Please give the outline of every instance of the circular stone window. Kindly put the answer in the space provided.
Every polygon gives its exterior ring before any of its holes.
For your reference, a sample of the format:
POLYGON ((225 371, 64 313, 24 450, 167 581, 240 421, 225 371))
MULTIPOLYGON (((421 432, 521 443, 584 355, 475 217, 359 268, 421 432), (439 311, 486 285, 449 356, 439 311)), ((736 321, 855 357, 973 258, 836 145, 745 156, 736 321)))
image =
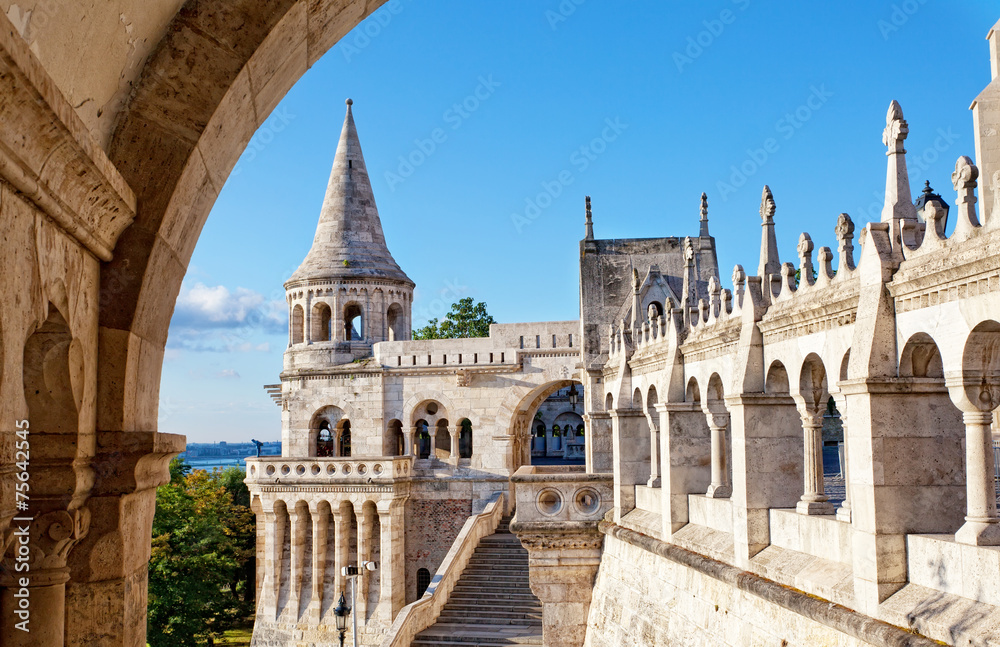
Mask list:
POLYGON ((375 475, 381 475, 383 471, 383 466, 380 464, 375 464, 372 470, 375 475))
POLYGON ((601 497, 597 491, 589 487, 580 489, 575 493, 574 500, 574 505, 579 512, 585 515, 593 515, 599 511, 601 504, 601 497))
POLYGON ((426 405, 426 410, 429 415, 435 415, 438 410, 438 404, 435 402, 431 402, 426 405))
POLYGON ((336 472, 336 468, 334 464, 329 464, 327 467, 327 473, 331 475, 335 474, 336 472))
POLYGON ((536 499, 536 507, 539 512, 547 516, 553 516, 559 513, 563 506, 563 499, 561 493, 554 489, 546 488, 539 492, 536 499))
POLYGON ((272 465, 268 465, 266 468, 266 474, 269 476, 273 475, 275 471, 275 467, 272 465))
POLYGON ((364 464, 359 464, 357 471, 359 475, 364 475, 367 471, 367 466, 364 464))
POLYGON ((344 475, 347 475, 351 473, 351 465, 349 464, 344 464, 341 470, 344 475))
POLYGON ((302 465, 297 465, 296 468, 296 473, 300 476, 304 474, 306 470, 304 466, 302 465))
POLYGON ((320 466, 315 464, 311 466, 311 471, 314 476, 320 474, 321 470, 320 466))
POLYGON ((256 473, 256 467, 253 465, 251 465, 250 472, 251 475, 255 475, 256 473))
POLYGON ((286 475, 290 473, 290 469, 288 465, 282 465, 281 470, 282 475, 286 475))

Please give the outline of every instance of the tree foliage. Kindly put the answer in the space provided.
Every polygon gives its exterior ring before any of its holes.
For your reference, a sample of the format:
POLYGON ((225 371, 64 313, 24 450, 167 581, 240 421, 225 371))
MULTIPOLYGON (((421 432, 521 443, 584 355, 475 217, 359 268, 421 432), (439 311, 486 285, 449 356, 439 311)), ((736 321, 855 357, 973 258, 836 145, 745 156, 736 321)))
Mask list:
POLYGON ((255 526, 243 472, 235 467, 209 473, 203 470, 193 470, 182 460, 176 459, 170 463, 171 482, 157 489, 157 505, 153 523, 151 557, 149 565, 147 641, 151 647, 169 647, 203 644, 211 638, 219 638, 226 629, 244 623, 253 613, 255 582, 254 578, 255 526))
POLYGON ((488 313, 486 302, 473 303, 472 297, 466 297, 453 304, 450 311, 440 323, 437 318, 430 319, 427 325, 422 328, 413 331, 412 339, 419 340, 483 337, 489 337, 489 325, 496 322, 488 313))

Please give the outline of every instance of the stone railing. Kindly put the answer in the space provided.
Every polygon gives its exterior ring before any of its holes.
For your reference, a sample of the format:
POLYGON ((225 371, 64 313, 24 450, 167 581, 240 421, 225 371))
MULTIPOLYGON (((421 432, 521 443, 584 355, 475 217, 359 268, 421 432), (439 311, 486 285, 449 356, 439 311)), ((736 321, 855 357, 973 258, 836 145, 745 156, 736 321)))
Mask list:
POLYGON ((396 617, 381 647, 408 647, 416 635, 436 622, 450 595, 483 537, 493 534, 500 523, 505 506, 503 493, 497 491, 488 503, 482 513, 469 517, 421 598, 403 607, 396 617))
POLYGON ((408 477, 412 474, 412 457, 395 457, 319 458, 263 457, 246 459, 247 473, 246 483, 257 485, 327 483, 332 481, 374 483, 408 477))
POLYGON ((591 522, 596 530, 596 524, 613 505, 612 473, 586 474, 583 466, 521 466, 511 478, 515 492, 518 525, 541 523, 572 522, 591 522))

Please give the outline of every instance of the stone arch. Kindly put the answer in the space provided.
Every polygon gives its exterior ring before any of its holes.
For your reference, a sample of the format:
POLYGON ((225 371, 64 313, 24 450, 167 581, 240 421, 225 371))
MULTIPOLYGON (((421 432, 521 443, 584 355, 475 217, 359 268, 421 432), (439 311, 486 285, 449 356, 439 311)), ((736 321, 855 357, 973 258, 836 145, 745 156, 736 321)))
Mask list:
POLYGON ((336 432, 340 424, 347 416, 342 408, 332 405, 326 405, 315 411, 310 419, 308 441, 309 456, 324 457, 331 457, 336 455, 336 432))
MULTIPOLYGON (((409 420, 411 425, 416 419, 429 416, 423 408, 426 403, 432 401, 440 406, 437 416, 446 416, 448 412, 452 411, 454 407, 450 398, 440 391, 431 389, 432 390, 422 390, 412 395, 407 399, 402 408, 403 415, 400 417, 404 424, 409 420)), ((479 424, 475 415, 469 415, 474 424, 479 424)), ((432 423, 436 420, 428 420, 432 423)))
POLYGON ((605 411, 611 411, 614 407, 614 397, 612 393, 607 393, 605 400, 605 411))
POLYGON ((383 445, 383 453, 387 456, 401 456, 405 455, 405 437, 402 422, 397 419, 391 419, 387 425, 386 434, 383 445))
POLYGON ((722 379, 718 373, 713 373, 710 377, 707 385, 704 405, 707 410, 713 413, 724 413, 726 409, 724 401, 725 395, 722 379))
POLYGON ((414 441, 416 444, 415 457, 422 459, 426 459, 431 457, 431 446, 430 427, 427 421, 423 419, 419 419, 414 422, 414 426, 416 430, 414 441))
POLYGON ((701 395, 697 379, 693 375, 688 381, 685 393, 685 401, 691 403, 701 403, 701 395))
POLYGON ((848 374, 851 352, 848 348, 844 355, 840 365, 839 377, 840 381, 844 381, 849 379, 848 374))
POLYGON ((783 363, 778 360, 774 360, 771 364, 768 370, 765 381, 765 392, 769 394, 782 395, 788 395, 790 391, 788 375, 783 363))
POLYGON ((349 419, 345 418, 338 422, 335 432, 335 436, 337 448, 337 457, 350 457, 352 453, 351 423, 349 419))
POLYGON ((292 309, 290 321, 290 344, 294 345, 303 343, 305 341, 304 336, 304 312, 303 307, 299 304, 295 304, 292 309))
POLYGON ((936 343, 927 333, 920 332, 913 335, 908 339, 901 352, 899 363, 899 377, 932 378, 943 379, 944 374, 941 354, 936 343))
POLYGON ((632 397, 632 408, 640 410, 644 410, 644 401, 641 390, 640 388, 636 387, 633 392, 632 397))
POLYGON ((810 353, 803 362, 799 380, 799 395, 807 409, 812 412, 821 412, 825 407, 829 397, 829 392, 825 367, 819 356, 814 353, 810 353))
POLYGON ((392 303, 388 308, 386 312, 387 337, 388 341, 400 341, 408 339, 405 333, 404 309, 397 303, 392 303))
POLYGON ((365 327, 367 323, 365 319, 363 306, 358 301, 352 300, 344 304, 342 311, 343 314, 342 319, 344 327, 343 336, 343 341, 362 341, 368 337, 365 327))
POLYGON ((319 301, 313 305, 311 316, 311 324, 310 341, 315 342, 327 342, 333 340, 332 321, 332 311, 330 305, 322 301, 319 301))
POLYGON ((1000 406, 1000 323, 992 320, 986 320, 977 324, 966 339, 962 355, 962 378, 968 400, 981 411, 991 411, 1000 406))
POLYGON ((459 458, 471 458, 473 454, 473 427, 471 421, 467 418, 463 418, 459 424, 460 429, 459 434, 459 458))

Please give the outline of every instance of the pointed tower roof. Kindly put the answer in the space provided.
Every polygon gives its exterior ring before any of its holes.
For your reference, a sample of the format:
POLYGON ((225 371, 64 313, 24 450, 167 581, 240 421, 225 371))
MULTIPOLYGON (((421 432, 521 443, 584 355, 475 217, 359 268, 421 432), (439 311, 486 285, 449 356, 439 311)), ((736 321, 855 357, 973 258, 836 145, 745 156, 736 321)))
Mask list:
POLYGON ((387 247, 360 144, 351 108, 352 100, 346 99, 347 109, 313 243, 305 259, 288 281, 286 287, 301 281, 331 279, 370 278, 400 281, 414 285, 393 259, 387 247))

